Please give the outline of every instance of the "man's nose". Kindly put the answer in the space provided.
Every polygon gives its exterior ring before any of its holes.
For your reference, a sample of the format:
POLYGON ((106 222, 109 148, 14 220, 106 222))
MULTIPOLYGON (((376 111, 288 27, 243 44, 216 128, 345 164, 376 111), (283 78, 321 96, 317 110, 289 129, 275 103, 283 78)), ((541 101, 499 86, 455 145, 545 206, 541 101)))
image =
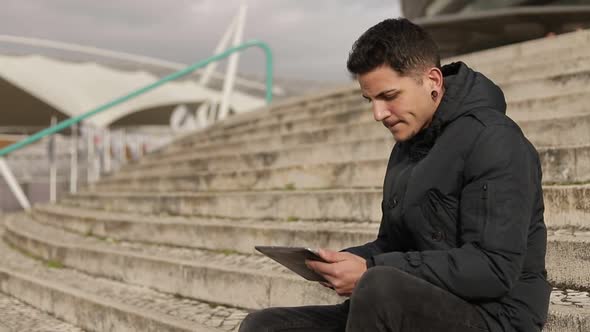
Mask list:
POLYGON ((374 118, 377 121, 381 121, 389 116, 389 112, 387 109, 385 104, 379 101, 373 101, 372 104, 372 110, 374 118))

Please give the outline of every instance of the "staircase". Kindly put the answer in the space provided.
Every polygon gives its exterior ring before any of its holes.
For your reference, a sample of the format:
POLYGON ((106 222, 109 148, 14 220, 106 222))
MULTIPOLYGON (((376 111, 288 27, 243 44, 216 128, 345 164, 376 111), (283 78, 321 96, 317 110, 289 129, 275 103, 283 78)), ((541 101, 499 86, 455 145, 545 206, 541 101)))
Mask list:
MULTIPOLYGON (((63 199, 56 205, 37 206, 32 212, 2 216, 0 251, 0 331, 45 331, 48 325, 55 331, 236 331, 241 320, 252 310, 266 307, 335 303, 345 300, 326 288, 304 280, 254 251, 254 245, 291 245, 338 249, 374 240, 380 221, 381 190, 387 159, 393 145, 391 134, 374 121, 355 84, 339 89, 285 101, 258 112, 239 115, 182 139, 99 182, 93 189, 63 199)), ((553 289, 547 332, 590 331, 590 184, 590 31, 583 31, 459 57, 469 65, 489 76, 503 88, 508 101, 509 115, 518 122, 539 151, 544 171, 545 218, 549 231, 547 266, 553 289)))

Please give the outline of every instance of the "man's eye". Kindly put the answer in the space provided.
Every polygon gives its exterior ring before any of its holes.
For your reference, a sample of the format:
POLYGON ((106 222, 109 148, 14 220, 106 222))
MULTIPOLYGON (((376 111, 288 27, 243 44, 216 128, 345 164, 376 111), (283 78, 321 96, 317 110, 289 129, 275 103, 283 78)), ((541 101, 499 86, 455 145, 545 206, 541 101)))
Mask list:
POLYGON ((395 97, 396 99, 398 95, 396 94, 394 95, 392 95, 384 96, 384 100, 387 101, 391 101, 395 99, 395 97))

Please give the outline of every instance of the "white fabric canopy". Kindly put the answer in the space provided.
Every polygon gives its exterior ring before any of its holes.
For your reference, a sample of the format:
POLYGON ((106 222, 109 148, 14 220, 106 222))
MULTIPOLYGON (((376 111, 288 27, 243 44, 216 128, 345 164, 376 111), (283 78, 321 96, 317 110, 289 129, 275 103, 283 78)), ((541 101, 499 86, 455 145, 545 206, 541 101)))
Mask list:
MULTIPOLYGON (((20 56, 10 56, 0 55, 0 77, 33 96, 69 116, 79 115, 142 87, 154 82, 158 79, 155 75, 145 72, 122 71, 94 63, 78 63, 66 62, 38 55, 20 56)), ((88 123, 101 127, 107 126, 118 119, 131 113, 155 107, 187 103, 199 103, 207 100, 219 103, 221 99, 221 92, 204 87, 191 81, 171 82, 86 120, 88 123)), ((250 96, 234 90, 230 102, 230 107, 237 113, 245 112, 261 107, 265 104, 264 99, 250 96)))

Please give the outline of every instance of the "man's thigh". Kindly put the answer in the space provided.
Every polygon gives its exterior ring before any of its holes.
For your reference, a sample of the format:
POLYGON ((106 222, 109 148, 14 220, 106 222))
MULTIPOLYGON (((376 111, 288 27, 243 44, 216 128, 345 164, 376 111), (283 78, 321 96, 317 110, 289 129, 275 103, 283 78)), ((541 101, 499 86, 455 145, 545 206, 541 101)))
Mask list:
POLYGON ((290 331, 323 332, 344 332, 345 330, 349 306, 348 300, 340 304, 334 305, 308 306, 290 307, 278 307, 263 309, 249 314, 240 325, 239 332, 267 332, 290 331))
POLYGON ((487 331, 486 322, 474 305, 445 290, 396 268, 387 266, 377 266, 368 270, 359 281, 351 297, 349 331, 487 331), (384 328, 378 328, 379 323, 384 328))

